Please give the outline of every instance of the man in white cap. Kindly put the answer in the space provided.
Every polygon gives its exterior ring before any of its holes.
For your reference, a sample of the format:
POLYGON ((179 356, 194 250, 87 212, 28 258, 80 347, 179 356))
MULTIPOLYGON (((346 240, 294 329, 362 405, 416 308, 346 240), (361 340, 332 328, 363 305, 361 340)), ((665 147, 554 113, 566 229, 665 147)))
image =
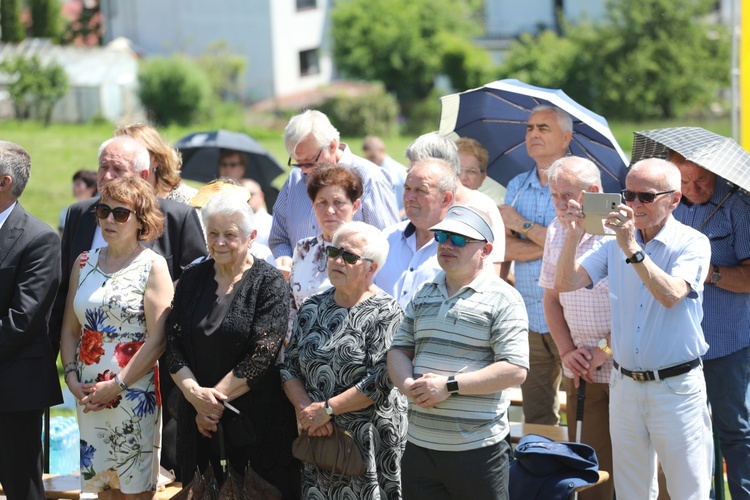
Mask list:
POLYGON ((431 227, 438 245, 437 256, 441 270, 433 281, 425 283, 408 304, 405 317, 388 353, 389 376, 410 402, 407 443, 402 462, 402 485, 405 499, 459 498, 508 498, 509 423, 507 418, 508 398, 501 397, 504 390, 524 381, 528 368, 528 320, 522 296, 496 274, 486 259, 491 255, 494 238, 487 216, 464 206, 450 207, 443 221, 431 227))

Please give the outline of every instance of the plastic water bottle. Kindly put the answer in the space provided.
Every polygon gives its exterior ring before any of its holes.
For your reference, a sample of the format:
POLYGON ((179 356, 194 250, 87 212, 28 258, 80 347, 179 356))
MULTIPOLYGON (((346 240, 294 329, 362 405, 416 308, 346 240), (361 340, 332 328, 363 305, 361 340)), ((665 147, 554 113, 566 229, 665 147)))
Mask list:
POLYGON ((80 462, 79 456, 80 444, 80 440, 78 426, 75 417, 58 417, 50 419, 50 473, 66 475, 78 470, 80 462))

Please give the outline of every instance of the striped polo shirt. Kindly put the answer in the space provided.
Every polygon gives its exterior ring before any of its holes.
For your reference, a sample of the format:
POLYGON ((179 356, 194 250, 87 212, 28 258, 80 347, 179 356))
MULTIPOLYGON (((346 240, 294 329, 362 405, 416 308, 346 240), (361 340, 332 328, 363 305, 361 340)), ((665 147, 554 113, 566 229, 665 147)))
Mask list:
MULTIPOLYGON (((450 375, 475 371, 499 361, 505 361, 528 369, 528 319, 523 300, 519 293, 495 274, 490 265, 482 273, 452 296, 448 296, 444 271, 440 271, 434 281, 425 283, 407 305, 405 318, 390 348, 413 352, 414 378, 429 372, 440 375, 450 375)), ((509 433, 507 414, 509 403, 507 395, 503 392, 483 395, 454 395, 430 409, 420 407, 410 402, 408 439, 411 443, 428 449, 448 451, 466 451, 496 444, 509 433)))

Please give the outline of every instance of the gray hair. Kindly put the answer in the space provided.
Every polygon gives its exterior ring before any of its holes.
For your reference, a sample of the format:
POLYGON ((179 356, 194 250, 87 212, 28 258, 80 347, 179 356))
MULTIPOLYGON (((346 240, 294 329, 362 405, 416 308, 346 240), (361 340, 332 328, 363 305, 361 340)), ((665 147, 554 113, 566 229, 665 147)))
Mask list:
POLYGON ((286 127, 283 136, 285 149, 290 156, 296 159, 295 152, 297 146, 309 136, 312 136, 319 147, 327 146, 334 140, 339 140, 340 135, 338 131, 331 123, 328 117, 322 112, 315 110, 307 110, 302 113, 292 117, 286 127))
POLYGON ((0 176, 10 176, 12 180, 11 195, 16 198, 20 198, 29 180, 31 167, 31 161, 28 152, 22 147, 14 143, 7 141, 0 141, 0 176))
POLYGON ((204 227, 208 227, 211 218, 218 215, 222 215, 232 219, 237 223, 243 237, 247 239, 255 228, 254 214, 252 209, 248 203, 239 196, 233 195, 223 195, 219 194, 211 197, 201 210, 201 217, 204 227))
POLYGON ((406 149, 405 156, 409 161, 414 163, 432 158, 444 160, 452 167, 456 175, 460 175, 461 169, 457 146, 452 140, 442 136, 437 132, 432 132, 422 135, 413 141, 406 149))
POLYGON ((115 136, 102 143, 98 151, 97 162, 101 161, 101 157, 105 149, 115 143, 121 144, 124 150, 133 153, 132 162, 131 166, 136 174, 141 172, 150 168, 150 155, 148 150, 144 144, 130 136, 115 136))
POLYGON ((340 240, 348 236, 356 236, 363 237, 365 241, 365 246, 361 256, 371 260, 378 265, 375 274, 381 269, 386 260, 389 250, 389 244, 387 238, 380 229, 361 221, 353 221, 341 225, 335 233, 332 239, 332 244, 337 247, 340 240))
POLYGON ((538 112, 551 111, 555 113, 557 117, 558 124, 563 132, 572 132, 573 128, 573 122, 571 116, 566 112, 558 107, 546 104, 542 104, 537 106, 532 109, 530 116, 538 112))
POLYGON ((548 181, 557 182, 563 171, 569 173, 575 180, 575 185, 585 189, 592 185, 596 185, 602 192, 601 173, 598 167, 591 161, 585 158, 576 156, 568 156, 557 160, 546 170, 548 181))
POLYGON ((458 176, 453 167, 448 161, 437 158, 427 158, 416 162, 412 167, 412 169, 425 165, 432 170, 436 171, 438 175, 438 182, 436 187, 441 195, 449 191, 455 197, 458 184, 458 176))
POLYGON ((681 173, 677 166, 666 160, 655 158, 647 158, 639 161, 631 167, 627 177, 642 170, 655 175, 659 176, 659 186, 655 188, 662 190, 668 190, 681 191, 681 173))

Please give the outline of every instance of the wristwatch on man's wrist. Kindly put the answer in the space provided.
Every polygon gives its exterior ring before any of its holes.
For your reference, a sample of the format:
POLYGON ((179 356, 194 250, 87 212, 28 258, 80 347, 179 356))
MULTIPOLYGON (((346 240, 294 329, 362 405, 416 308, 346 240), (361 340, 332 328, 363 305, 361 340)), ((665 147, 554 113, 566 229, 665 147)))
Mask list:
POLYGON ((607 340, 606 338, 602 338, 597 345, 608 357, 612 355, 612 351, 610 347, 609 348, 607 340))
POLYGON ((711 275, 710 282, 711 284, 715 284, 719 282, 721 278, 721 275, 719 269, 717 265, 713 265, 713 271, 711 275))
POLYGON ((630 258, 626 258, 626 263, 630 264, 634 264, 642 262, 645 258, 645 256, 644 252, 639 250, 639 251, 635 252, 630 258))
POLYGON ((535 222, 531 221, 527 221, 523 223, 522 228, 522 232, 524 236, 528 236, 528 232, 532 229, 535 224, 535 222))
POLYGON ((456 394, 459 392, 459 388, 458 383, 454 375, 450 376, 449 375, 446 385, 448 391, 450 395, 456 394))
POLYGON ((334 416, 333 408, 329 405, 329 400, 327 399, 326 398, 324 408, 327 415, 330 416, 334 416))

